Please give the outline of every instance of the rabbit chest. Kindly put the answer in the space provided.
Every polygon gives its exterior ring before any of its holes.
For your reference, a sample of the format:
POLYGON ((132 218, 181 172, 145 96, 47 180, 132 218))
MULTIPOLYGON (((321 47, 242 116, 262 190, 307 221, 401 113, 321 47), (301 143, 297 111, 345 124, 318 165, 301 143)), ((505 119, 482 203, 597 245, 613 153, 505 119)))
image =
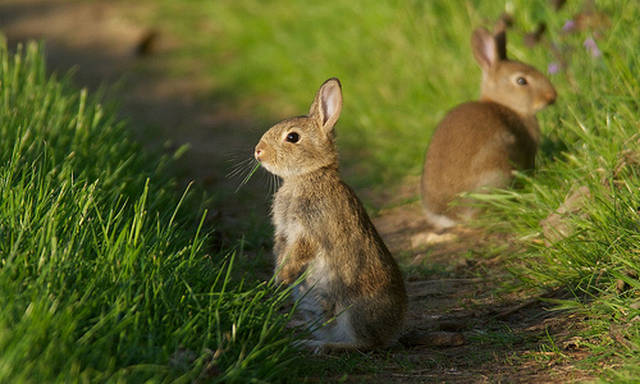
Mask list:
POLYGON ((326 276, 332 276, 326 256, 325 248, 329 238, 327 224, 327 212, 326 205, 321 198, 300 188, 287 188, 286 183, 275 195, 273 206, 273 221, 276 239, 283 242, 283 249, 289 249, 294 246, 305 248, 299 250, 305 260, 296 260, 311 265, 311 261, 317 259, 324 259, 321 264, 312 269, 322 271, 317 273, 326 276))
POLYGON ((315 242, 323 243, 326 232, 327 218, 328 207, 322 196, 318 196, 311 191, 307 191, 303 188, 296 186, 289 188, 285 183, 275 195, 272 213, 276 236, 283 236, 287 243, 292 243, 302 237, 315 242))
POLYGON ((327 230, 322 228, 325 221, 322 212, 322 201, 312 198, 307 194, 299 195, 297 190, 289 190, 283 186, 277 193, 274 199, 273 210, 273 220, 276 238, 283 242, 280 251, 285 253, 301 244, 306 248, 297 253, 284 258, 284 269, 288 263, 298 263, 306 274, 305 280, 294 288, 293 294, 296 299, 302 299, 299 304, 302 311, 318 315, 331 312, 332 303, 331 294, 335 285, 336 272, 327 256, 326 248, 321 245, 327 241, 323 235, 327 230))

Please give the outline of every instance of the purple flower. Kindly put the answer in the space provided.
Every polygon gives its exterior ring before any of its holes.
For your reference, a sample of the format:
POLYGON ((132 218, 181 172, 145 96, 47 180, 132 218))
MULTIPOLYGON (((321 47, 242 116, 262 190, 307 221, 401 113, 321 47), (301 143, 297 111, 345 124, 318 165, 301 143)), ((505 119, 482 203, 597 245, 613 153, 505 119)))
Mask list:
POLYGON ((548 66, 548 73, 551 74, 555 74, 560 70, 560 66, 559 63, 555 62, 551 62, 548 66))
POLYGON ((576 24, 574 20, 567 20, 563 26, 562 29, 562 31, 566 32, 570 32, 574 30, 576 26, 576 24))
POLYGON ((585 40, 583 45, 590 54, 594 57, 600 57, 602 54, 595 41, 593 38, 590 37, 585 40))

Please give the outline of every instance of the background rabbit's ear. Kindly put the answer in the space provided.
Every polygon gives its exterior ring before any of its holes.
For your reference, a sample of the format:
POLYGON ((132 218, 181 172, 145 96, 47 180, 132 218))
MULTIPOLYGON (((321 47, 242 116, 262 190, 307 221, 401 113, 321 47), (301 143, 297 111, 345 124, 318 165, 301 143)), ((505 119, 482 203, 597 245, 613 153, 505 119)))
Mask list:
POLYGON ((497 30, 494 34, 494 38, 498 54, 498 58, 501 60, 506 60, 507 58, 506 45, 507 41, 506 36, 506 30, 503 28, 497 30))
POLYGON ((334 127, 340 115, 342 104, 341 82, 336 78, 330 78, 321 86, 310 109, 309 116, 315 120, 324 132, 328 134, 334 127))
POLYGON ((498 44, 498 39, 496 38, 484 28, 477 28, 472 35, 471 43, 474 56, 476 60, 480 65, 484 71, 486 71, 501 60, 501 53, 498 44))

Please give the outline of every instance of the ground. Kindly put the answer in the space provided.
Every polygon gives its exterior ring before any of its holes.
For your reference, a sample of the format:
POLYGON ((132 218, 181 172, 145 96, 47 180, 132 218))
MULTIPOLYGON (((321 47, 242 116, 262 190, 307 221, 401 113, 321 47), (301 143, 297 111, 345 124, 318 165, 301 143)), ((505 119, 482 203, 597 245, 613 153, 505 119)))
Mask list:
MULTIPOLYGON (((373 221, 405 272, 410 302, 408 320, 402 343, 388 350, 344 359, 345 376, 334 367, 309 381, 342 380, 349 382, 444 382, 467 383, 502 382, 569 382, 589 379, 588 372, 580 371, 578 363, 586 354, 571 337, 572 329, 580 326, 580 318, 565 312, 549 311, 548 299, 562 296, 563 292, 551 292, 541 296, 502 289, 512 279, 504 267, 507 254, 518 250, 517 242, 506 235, 489 235, 477 229, 462 228, 439 234, 432 231, 423 219, 419 204, 415 201, 417 180, 408 179, 400 189, 384 195, 378 190, 361 190, 357 192, 378 208, 373 221)), ((136 137, 150 149, 171 152, 187 143, 191 148, 179 163, 179 174, 184 184, 191 179, 216 196, 210 223, 220 230, 220 236, 231 238, 236 234, 262 228, 257 241, 269 244, 267 228, 269 193, 267 186, 258 178, 236 192, 239 180, 226 176, 235 164, 250 157, 253 146, 267 126, 259 126, 250 111, 229 107, 222 96, 213 101, 202 96, 216 87, 195 67, 190 76, 175 75, 162 61, 180 41, 162 31, 157 43, 151 35, 158 33, 134 22, 136 12, 145 12, 145 8, 118 2, 97 2, 13 0, 0 3, 0 29, 7 35, 10 46, 29 38, 45 39, 50 71, 63 74, 73 67, 75 84, 93 89, 118 82, 106 92, 121 103, 122 117, 129 121, 136 137), (138 54, 146 37, 154 46, 150 54, 138 54)), ((343 358, 336 356, 315 357, 319 363, 343 358)))

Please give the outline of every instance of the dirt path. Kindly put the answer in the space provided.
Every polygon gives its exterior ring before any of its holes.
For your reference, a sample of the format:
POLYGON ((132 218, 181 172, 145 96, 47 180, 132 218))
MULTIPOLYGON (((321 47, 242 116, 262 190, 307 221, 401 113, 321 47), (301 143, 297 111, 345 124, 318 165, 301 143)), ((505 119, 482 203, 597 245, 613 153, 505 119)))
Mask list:
MULTIPOLYGON (((580 319, 563 312, 549 311, 544 301, 521 293, 509 293, 501 288, 512 279, 504 267, 505 257, 517 247, 504 236, 489 236, 479 231, 459 228, 442 234, 432 232, 422 216, 419 203, 413 203, 382 212, 374 221, 394 254, 398 257, 408 271, 409 317, 407 327, 409 334, 400 341, 421 344, 418 338, 424 337, 424 345, 415 345, 399 348, 389 354, 372 356, 372 364, 382 369, 366 381, 384 383, 521 383, 574 382, 589 379, 589 375, 576 367, 575 363, 587 355, 570 335, 570 330, 578 326, 580 319)), ((561 298, 563 293, 551 292, 544 298, 561 298)))
MULTIPOLYGON (((410 346, 400 346, 366 356, 364 365, 348 378, 348 382, 401 383, 568 382, 585 379, 586 375, 575 367, 575 361, 584 357, 584 352, 566 336, 569 329, 580 323, 566 314, 546 311, 542 301, 501 292, 500 287, 508 278, 503 265, 504 257, 513 247, 506 238, 488 237, 477 231, 458 230, 439 235, 431 232, 423 219, 418 204, 412 203, 381 211, 374 221, 393 253, 403 265, 407 276, 410 301, 408 328, 410 346), (493 257, 485 257, 487 249, 495 249, 493 257), (550 336, 556 347, 551 348, 550 336)), ((192 147, 180 164, 183 180, 196 180, 217 197, 211 225, 238 233, 255 232, 258 227, 264 229, 268 203, 267 188, 262 182, 251 183, 239 193, 234 193, 239 180, 225 177, 232 166, 228 159, 241 160, 250 156, 252 147, 266 126, 259 124, 247 112, 232 110, 220 96, 212 100, 212 86, 197 69, 188 77, 171 76, 164 59, 181 43, 161 32, 150 56, 135 55, 140 43, 151 32, 146 26, 136 25, 128 15, 151 10, 127 3, 100 1, 85 2, 64 0, 13 0, 0 2, 0 28, 8 37, 10 46, 29 38, 46 38, 49 67, 60 74, 75 67, 75 83, 93 88, 118 81, 120 85, 110 93, 120 101, 124 117, 135 127, 137 137, 150 148, 171 151, 187 143, 192 147)), ((403 197, 416 195, 410 182, 403 197)), ((337 381, 343 375, 336 371, 330 375, 337 381)), ((268 235, 261 234, 256 241, 268 241, 268 235)))

